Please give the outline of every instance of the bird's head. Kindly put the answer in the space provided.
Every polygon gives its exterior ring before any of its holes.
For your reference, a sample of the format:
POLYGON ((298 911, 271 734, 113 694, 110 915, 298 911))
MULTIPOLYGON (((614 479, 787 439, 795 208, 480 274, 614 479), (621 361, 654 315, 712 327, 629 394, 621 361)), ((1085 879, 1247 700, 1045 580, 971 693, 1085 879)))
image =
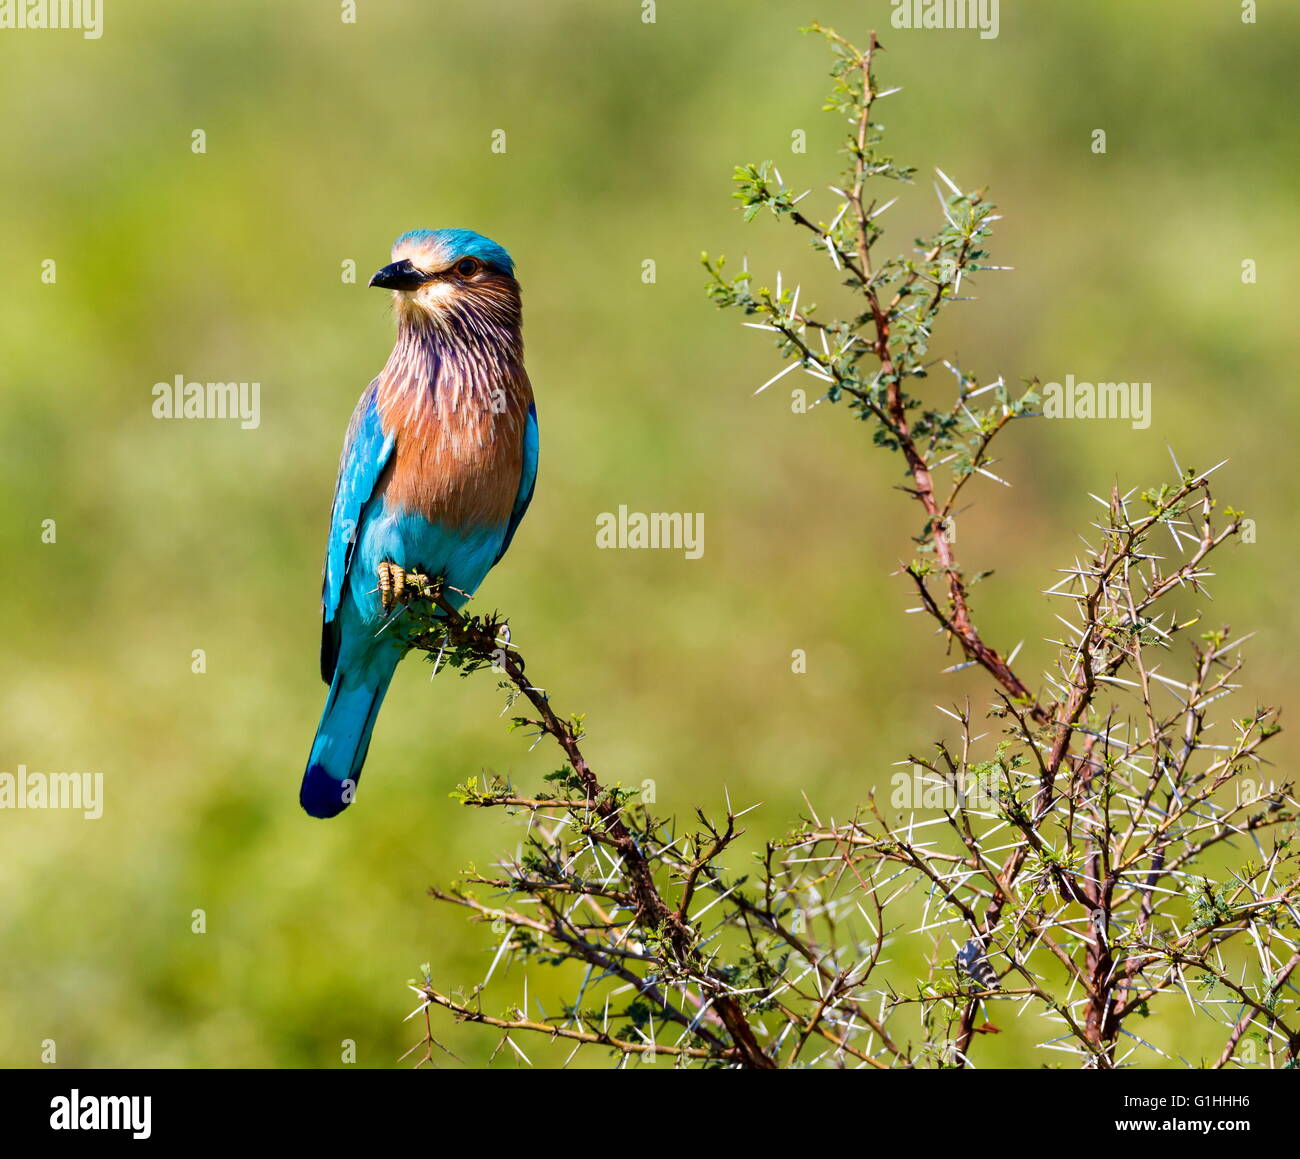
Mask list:
POLYGON ((440 229, 408 231, 397 239, 392 250, 392 262, 376 272, 368 285, 393 291, 394 306, 400 321, 446 329, 459 320, 485 319, 504 325, 518 325, 520 313, 519 289, 510 255, 501 245, 469 229, 440 229))

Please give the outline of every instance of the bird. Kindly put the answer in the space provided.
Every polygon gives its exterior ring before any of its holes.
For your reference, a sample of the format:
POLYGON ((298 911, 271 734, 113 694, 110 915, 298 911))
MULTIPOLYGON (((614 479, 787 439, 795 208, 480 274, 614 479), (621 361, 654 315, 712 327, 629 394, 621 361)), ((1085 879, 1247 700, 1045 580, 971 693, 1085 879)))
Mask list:
POLYGON ((472 229, 414 229, 396 238, 389 263, 374 273, 368 285, 390 291, 398 332, 389 360, 360 396, 346 431, 332 505, 322 589, 321 675, 329 690, 302 780, 299 803, 312 818, 336 817, 353 801, 379 711, 397 665, 412 645, 402 623, 407 608, 400 599, 408 574, 441 578, 446 601, 460 609, 508 549, 535 493, 539 447, 537 412, 523 357, 521 292, 507 249, 472 229))
POLYGON ((986 990, 995 990, 999 989, 997 972, 988 960, 986 939, 976 934, 956 953, 956 961, 959 967, 977 983, 986 990))

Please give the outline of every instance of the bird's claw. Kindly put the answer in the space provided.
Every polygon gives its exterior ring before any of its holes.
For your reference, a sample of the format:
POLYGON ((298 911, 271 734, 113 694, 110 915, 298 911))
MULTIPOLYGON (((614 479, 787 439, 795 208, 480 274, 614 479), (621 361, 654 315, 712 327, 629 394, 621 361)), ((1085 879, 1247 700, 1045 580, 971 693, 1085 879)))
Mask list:
POLYGON ((387 612, 397 603, 407 598, 409 588, 412 594, 420 594, 430 586, 429 576, 416 572, 408 572, 400 566, 389 561, 382 561, 377 565, 378 587, 383 611, 387 612))
POLYGON ((378 586, 382 610, 387 612, 401 595, 405 589, 406 575, 404 569, 388 561, 382 561, 377 565, 378 586))

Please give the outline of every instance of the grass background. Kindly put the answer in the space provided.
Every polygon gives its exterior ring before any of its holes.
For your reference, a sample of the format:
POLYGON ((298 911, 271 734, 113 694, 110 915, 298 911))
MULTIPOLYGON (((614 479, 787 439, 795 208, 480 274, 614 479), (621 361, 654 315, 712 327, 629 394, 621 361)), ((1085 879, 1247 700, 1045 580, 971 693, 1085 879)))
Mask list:
MULTIPOLYGON (((915 530, 894 461, 834 407, 795 416, 781 390, 750 395, 777 367, 769 344, 706 303, 701 249, 805 279, 808 295, 833 301, 834 283, 793 231, 742 223, 729 198, 733 164, 773 157, 791 185, 823 187, 837 166, 838 123, 820 110, 827 53, 795 30, 814 17, 854 37, 882 30, 882 80, 906 89, 881 106, 895 154, 922 174, 887 220, 891 252, 934 224, 933 167, 991 191, 1003 211, 993 257, 1017 271, 981 279, 980 302, 953 309, 933 346, 983 377, 1152 381, 1152 428, 1100 422, 1024 424, 1006 439, 1008 493, 989 484, 959 528, 967 566, 998 571, 977 593, 985 634, 1004 649, 1027 637, 1021 668, 1040 669, 1055 610, 1037 595, 1072 556, 1096 490, 1166 478, 1169 444, 1187 467, 1231 457, 1218 492, 1257 520, 1258 543, 1232 549, 1208 614, 1261 634, 1250 673, 1259 701, 1285 701, 1300 670, 1291 577, 1300 558, 1288 468, 1296 439, 1295 325, 1286 277, 1297 261, 1292 81, 1300 11, 1264 2, 1258 25, 1242 25, 1236 0, 1002 4, 1001 34, 891 31, 883 0, 661 0, 651 26, 636 3, 361 0, 355 26, 329 1, 107 4, 104 36, 0 30, 0 405, 1 557, 0 770, 102 771, 105 817, 0 810, 0 1064, 34 1066, 48 1038, 65 1066, 333 1066, 350 1038, 362 1066, 390 1066, 415 1038, 404 981, 426 960, 443 987, 478 981, 495 951, 491 934, 430 903, 423 890, 515 844, 516 828, 448 800, 454 784, 489 768, 533 786, 559 762, 504 730, 492 680, 438 679, 408 660, 380 718, 359 806, 327 825, 300 814, 296 786, 325 692, 317 677, 319 571, 337 455, 347 415, 392 342, 386 298, 363 285, 403 229, 470 225, 508 245, 524 283, 527 349, 543 430, 541 479, 530 515, 481 599, 509 611, 533 672, 565 708, 587 713, 590 757, 611 781, 655 781, 660 812, 763 801, 747 820, 755 838, 784 832, 804 806, 842 815, 903 756, 952 728, 932 706, 985 687, 976 675, 941 676, 946 661, 893 572, 915 530), (262 426, 154 420, 150 388, 175 377, 261 382, 262 426), (595 515, 618 509, 705 512, 705 556, 596 550, 595 515), (807 674, 790 673, 791 649, 807 650, 807 674), (1110 134, 1105 156, 1089 151, 1095 127, 1110 134), (808 154, 791 155, 792 130, 807 131, 808 154), (1259 284, 1240 282, 1246 258, 1259 262, 1259 284), (192 650, 206 650, 207 674, 191 674, 192 650)), ((495 1040, 443 1021, 439 1035, 465 1063, 483 1064, 495 1040)), ((989 1043, 988 1061, 1038 1066, 1028 1026, 989 1043)), ((1174 1002, 1164 1031, 1194 1058, 1212 1043, 1174 1002)), ((516 973, 488 997, 500 1007, 519 993, 516 973)), ((1273 752, 1285 772, 1296 746, 1285 734, 1273 752)))

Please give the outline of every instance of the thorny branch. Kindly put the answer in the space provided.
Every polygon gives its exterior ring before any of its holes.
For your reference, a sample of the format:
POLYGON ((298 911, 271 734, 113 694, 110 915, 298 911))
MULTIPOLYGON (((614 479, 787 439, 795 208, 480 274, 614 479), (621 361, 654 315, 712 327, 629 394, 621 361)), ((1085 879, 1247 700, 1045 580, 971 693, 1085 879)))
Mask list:
POLYGON ((814 808, 795 833, 766 842, 750 873, 729 872, 745 810, 683 830, 652 815, 637 793, 598 777, 583 754, 581 718, 562 719, 531 679, 503 621, 456 611, 437 584, 414 584, 404 612, 420 626, 415 642, 440 666, 497 672, 509 703, 529 706, 514 724, 556 744, 566 764, 547 778, 555 792, 523 794, 498 776, 457 790, 467 806, 502 809, 525 825, 518 853, 434 896, 490 927, 499 945, 483 980, 467 992, 445 993, 426 972, 414 985, 425 1025, 421 1063, 435 1058, 430 1010, 492 1028, 524 1063, 523 1036, 612 1052, 621 1066, 667 1058, 677 1067, 965 1067, 982 1044, 1037 1021, 1037 1048, 1091 1069, 1182 1058, 1157 1013, 1180 1002, 1224 1030, 1222 1051, 1199 1065, 1294 1066, 1300 1044, 1294 977, 1300 961, 1293 787, 1264 780, 1263 746, 1279 730, 1273 708, 1236 709, 1244 639, 1198 624, 1212 558, 1242 530, 1240 512, 1217 512, 1208 471, 1176 471, 1172 485, 1103 497, 1083 554, 1045 594, 1070 605, 1053 665, 1035 688, 981 632, 952 530, 958 502, 976 475, 1007 486, 993 471, 992 443, 1039 403, 1032 383, 1015 397, 1000 379, 986 386, 944 360, 956 386, 950 402, 934 402, 928 346, 938 316, 986 264, 994 207, 939 172, 944 224, 912 257, 877 258, 883 204, 870 195, 880 182, 909 182, 914 173, 886 156, 874 110, 884 97, 873 71, 881 47, 873 33, 864 51, 817 27, 836 55, 829 108, 845 118, 847 166, 830 219, 818 223, 769 162, 737 169, 737 195, 748 219, 766 209, 811 237, 857 305, 846 318, 825 318, 778 274, 774 291, 705 257, 713 300, 750 316, 745 325, 772 334, 786 367, 758 390, 797 370, 821 384, 821 402, 846 403, 882 448, 901 454, 907 493, 921 508, 916 557, 901 568, 937 629, 992 680, 985 725, 968 703, 948 712, 958 735, 902 763, 887 808, 872 794, 850 821, 821 820, 814 808), (549 1012, 526 984, 530 969, 567 967, 575 996, 549 1012), (494 1015, 482 1007, 494 975, 523 966, 524 999, 494 1015), (1006 1008, 1018 1017, 996 1026, 991 1013, 1006 1008))

